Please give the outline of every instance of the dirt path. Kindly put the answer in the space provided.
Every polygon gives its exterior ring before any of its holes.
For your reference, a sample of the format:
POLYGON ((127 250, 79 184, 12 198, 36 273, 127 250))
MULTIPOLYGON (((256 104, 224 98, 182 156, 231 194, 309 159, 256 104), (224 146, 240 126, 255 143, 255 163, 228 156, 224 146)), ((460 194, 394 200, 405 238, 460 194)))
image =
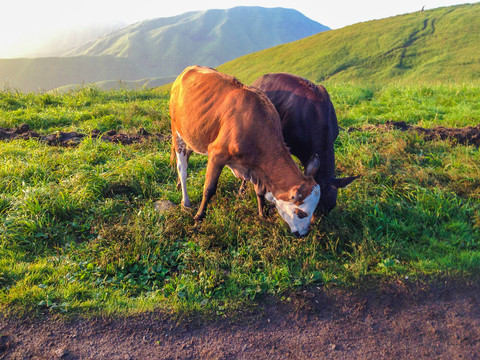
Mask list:
POLYGON ((231 319, 220 317, 214 320, 188 319, 177 322, 161 313, 134 316, 124 319, 106 318, 61 320, 51 316, 35 321, 30 319, 16 320, 2 318, 0 325, 0 359, 292 359, 480 359, 480 283, 448 280, 435 285, 423 285, 399 282, 380 286, 372 290, 314 289, 291 295, 291 301, 281 303, 263 298, 257 309, 231 319))

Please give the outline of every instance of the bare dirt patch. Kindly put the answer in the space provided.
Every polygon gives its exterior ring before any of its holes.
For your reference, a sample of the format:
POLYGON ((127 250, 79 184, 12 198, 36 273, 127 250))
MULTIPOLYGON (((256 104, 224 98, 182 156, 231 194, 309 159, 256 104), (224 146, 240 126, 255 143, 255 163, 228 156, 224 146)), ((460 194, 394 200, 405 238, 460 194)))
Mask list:
POLYGON ((36 139, 49 145, 54 146, 63 146, 67 147, 72 146, 76 146, 86 137, 90 137, 94 139, 98 138, 106 142, 121 143, 119 144, 128 145, 144 141, 151 138, 162 139, 166 136, 162 134, 151 134, 141 127, 137 133, 124 133, 111 130, 103 133, 96 129, 87 134, 78 132, 58 132, 46 135, 42 135, 35 131, 30 129, 29 124, 24 124, 15 129, 0 128, 0 141, 7 141, 17 139, 36 139))
POLYGON ((213 319, 194 317, 175 321, 167 315, 159 312, 132 316, 127 318, 99 317, 91 319, 78 318, 67 320, 50 315, 35 319, 0 319, 0 359, 360 359, 478 359, 480 355, 480 285, 479 281, 447 280, 431 285, 399 281, 369 289, 331 289, 315 288, 291 294, 290 301, 280 302, 270 298, 262 299, 256 309, 225 317, 217 316, 213 319))
MULTIPOLYGON (((0 141, 6 141, 16 139, 29 139, 33 138, 52 146, 76 146, 86 137, 90 137, 95 139, 99 138, 104 141, 118 143, 125 145, 141 142, 151 138, 161 140, 165 139, 166 135, 158 133, 152 134, 141 128, 135 133, 124 133, 111 130, 103 133, 98 130, 93 130, 88 134, 77 132, 58 132, 46 135, 42 135, 32 129, 26 124, 24 124, 14 129, 0 127, 0 141)), ((371 130, 384 131, 388 131, 394 129, 404 131, 414 131, 423 136, 426 141, 441 140, 453 140, 460 144, 465 145, 472 144, 476 146, 480 146, 480 124, 475 126, 469 126, 461 128, 448 128, 440 126, 432 128, 424 128, 407 124, 403 121, 395 122, 392 121, 385 124, 371 125, 367 125, 360 127, 351 127, 347 129, 348 132, 357 131, 367 131, 371 130)))
POLYGON ((441 126, 437 126, 433 128, 424 128, 407 124, 403 121, 390 121, 385 124, 371 125, 366 125, 359 128, 353 127, 348 128, 347 132, 358 131, 378 130, 383 131, 395 130, 408 131, 414 131, 423 136, 426 141, 443 140, 454 140, 459 144, 480 146, 480 124, 475 126, 469 126, 461 128, 448 128, 441 126))

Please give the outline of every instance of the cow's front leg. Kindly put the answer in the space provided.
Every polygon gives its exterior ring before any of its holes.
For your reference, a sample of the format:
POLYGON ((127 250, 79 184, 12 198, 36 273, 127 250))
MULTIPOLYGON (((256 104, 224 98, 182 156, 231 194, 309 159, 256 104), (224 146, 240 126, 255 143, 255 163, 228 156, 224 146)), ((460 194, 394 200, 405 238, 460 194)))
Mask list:
POLYGON ((196 222, 201 222, 205 216, 206 210, 208 203, 215 193, 220 175, 222 170, 226 163, 221 155, 212 154, 209 148, 209 157, 207 165, 205 181, 202 201, 197 213, 194 218, 196 222))

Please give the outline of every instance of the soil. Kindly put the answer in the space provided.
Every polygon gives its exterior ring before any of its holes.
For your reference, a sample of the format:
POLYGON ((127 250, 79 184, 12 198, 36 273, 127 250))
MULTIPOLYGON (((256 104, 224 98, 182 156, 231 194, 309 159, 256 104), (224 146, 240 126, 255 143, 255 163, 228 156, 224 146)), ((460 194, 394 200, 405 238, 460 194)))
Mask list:
POLYGON ((426 141, 441 140, 451 140, 455 141, 459 144, 466 145, 470 144, 471 145, 480 146, 480 124, 475 126, 469 126, 461 128, 448 128, 441 126, 437 126, 433 128, 424 128, 407 124, 403 121, 389 121, 385 124, 371 125, 366 125, 360 128, 352 127, 348 128, 347 132, 358 131, 362 131, 376 129, 374 130, 386 131, 394 129, 404 131, 414 131, 423 136, 426 141))
MULTIPOLYGON (((141 127, 137 133, 123 133, 112 130, 102 133, 98 130, 92 130, 90 134, 86 134, 77 132, 57 132, 52 134, 42 135, 35 131, 31 130, 28 124, 24 124, 15 129, 3 128, 0 127, 0 141, 6 141, 16 139, 28 139, 33 138, 52 146, 75 146, 79 144, 84 137, 101 138, 103 141, 119 143, 126 145, 141 142, 149 138, 164 139, 166 134, 151 134, 141 127)), ((475 126, 469 126, 462 128, 448 128, 440 126, 432 128, 425 128, 409 125, 402 121, 394 122, 392 121, 385 124, 373 125, 366 125, 360 128, 352 127, 348 128, 347 132, 373 130, 386 131, 394 129, 405 131, 415 131, 423 136, 426 141, 439 140, 452 140, 464 145, 472 144, 480 147, 480 124, 475 126)))
POLYGON ((0 359, 297 359, 480 359, 480 281, 447 279, 431 284, 409 282, 405 280, 358 289, 314 288, 291 294, 288 302, 265 298, 258 300, 256 308, 228 316, 184 317, 179 320, 160 312, 141 314, 125 318, 105 317, 64 319, 51 314, 34 318, 0 318, 0 359))
POLYGON ((49 145, 54 146, 65 146, 63 147, 77 146, 85 137, 98 138, 104 141, 109 142, 120 143, 124 145, 128 145, 140 142, 150 138, 164 139, 164 134, 151 134, 141 127, 137 133, 123 133, 112 130, 102 133, 97 129, 91 131, 90 134, 86 134, 77 132, 57 132, 52 134, 42 135, 35 131, 31 130, 28 124, 23 124, 16 129, 2 128, 0 126, 0 140, 6 141, 16 139, 36 139, 49 145))

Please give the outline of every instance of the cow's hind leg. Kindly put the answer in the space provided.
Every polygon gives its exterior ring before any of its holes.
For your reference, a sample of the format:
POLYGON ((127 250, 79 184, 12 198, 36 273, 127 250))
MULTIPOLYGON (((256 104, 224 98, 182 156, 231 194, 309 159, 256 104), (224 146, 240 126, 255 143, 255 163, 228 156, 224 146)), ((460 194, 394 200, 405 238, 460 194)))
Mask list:
MULTIPOLYGON (((178 176, 178 178, 182 192, 182 201, 181 203, 183 207, 191 208, 191 203, 188 194, 186 184, 187 177, 188 161, 191 151, 187 149, 186 145, 182 138, 177 134, 173 141, 173 144, 176 156, 176 161, 178 176)), ((178 182, 177 187, 178 189, 178 182)))
POLYGON ((259 195, 257 192, 257 198, 258 208, 259 216, 261 217, 265 217, 264 209, 265 207, 265 196, 263 195, 259 195))
POLYGON ((258 211, 260 217, 265 217, 265 213, 264 211, 266 203, 265 202, 265 197, 263 194, 259 194, 260 192, 260 188, 259 190, 256 184, 255 186, 254 186, 257 197, 258 211))
POLYGON ((209 156, 207 165, 205 181, 202 201, 197 213, 194 219, 197 222, 201 222, 205 216, 206 210, 208 203, 214 194, 215 194, 219 178, 222 170, 226 163, 225 160, 221 154, 216 155, 214 152, 209 150, 209 156))
POLYGON ((241 184, 239 188, 238 195, 243 197, 245 194, 247 190, 247 187, 248 185, 246 180, 242 180, 241 184))
MULTIPOLYGON (((180 174, 180 172, 178 172, 177 183, 177 190, 182 190, 180 174)), ((186 150, 186 158, 187 168, 188 168, 188 164, 189 158, 193 151, 191 150, 186 150)), ((188 169, 187 170, 187 178, 188 176, 188 169)), ((177 163, 178 165, 178 160, 177 163)), ((178 171, 178 166, 177 169, 178 171)))

